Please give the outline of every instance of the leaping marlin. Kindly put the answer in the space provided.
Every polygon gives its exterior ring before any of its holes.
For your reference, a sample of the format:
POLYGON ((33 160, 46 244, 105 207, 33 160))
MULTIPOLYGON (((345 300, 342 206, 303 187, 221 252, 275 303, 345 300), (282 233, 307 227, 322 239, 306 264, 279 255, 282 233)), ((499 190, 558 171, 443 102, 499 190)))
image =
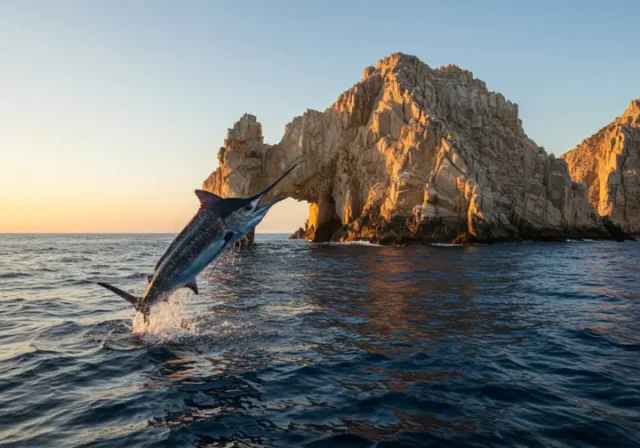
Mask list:
POLYGON ((123 298, 135 307, 136 311, 141 312, 147 323, 151 307, 155 304, 168 299, 174 291, 183 287, 189 288, 198 295, 196 276, 208 265, 220 256, 239 239, 251 231, 264 217, 272 206, 283 199, 277 199, 264 204, 260 204, 261 199, 299 164, 295 164, 271 185, 261 192, 248 198, 230 198, 224 199, 212 193, 202 190, 196 190, 195 192, 200 201, 200 208, 190 222, 174 240, 155 266, 155 272, 151 277, 146 291, 142 297, 136 297, 109 284, 100 282, 98 284, 123 298))

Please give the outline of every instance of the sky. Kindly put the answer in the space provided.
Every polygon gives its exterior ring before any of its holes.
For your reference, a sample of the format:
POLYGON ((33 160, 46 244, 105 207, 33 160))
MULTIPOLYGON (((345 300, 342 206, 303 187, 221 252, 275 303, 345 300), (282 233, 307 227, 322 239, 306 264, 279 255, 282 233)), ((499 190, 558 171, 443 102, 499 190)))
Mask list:
MULTIPOLYGON (((199 207, 193 191, 217 167, 217 153, 229 128, 243 113, 253 113, 262 124, 266 143, 278 143, 286 123, 309 108, 323 110, 342 92, 360 80, 363 68, 396 51, 413 54, 432 67, 453 63, 468 70, 518 105, 526 133, 549 152, 560 156, 621 113, 640 92, 640 60, 637 56, 637 23, 640 1, 419 1, 415 2, 363 1, 130 1, 0 0, 0 232, 179 232, 199 207)), ((288 199, 272 210, 257 230, 263 232, 291 232, 304 223, 308 205, 288 199)))

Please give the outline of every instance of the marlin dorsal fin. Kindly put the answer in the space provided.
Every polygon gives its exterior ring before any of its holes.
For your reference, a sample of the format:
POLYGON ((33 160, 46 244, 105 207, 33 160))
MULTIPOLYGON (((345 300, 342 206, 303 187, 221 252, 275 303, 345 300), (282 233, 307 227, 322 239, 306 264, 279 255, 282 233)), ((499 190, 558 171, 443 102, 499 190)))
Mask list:
POLYGON ((195 192, 196 195, 200 201, 200 208, 202 209, 209 208, 222 199, 221 197, 214 194, 210 192, 204 190, 196 189, 195 192))

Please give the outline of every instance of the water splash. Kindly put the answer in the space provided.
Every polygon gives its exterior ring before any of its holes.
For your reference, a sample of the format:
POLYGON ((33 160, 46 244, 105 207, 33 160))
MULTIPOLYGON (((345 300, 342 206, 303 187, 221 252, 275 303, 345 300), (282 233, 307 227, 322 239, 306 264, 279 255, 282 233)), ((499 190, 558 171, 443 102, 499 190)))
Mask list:
POLYGON ((132 332, 135 334, 149 336, 157 342, 163 342, 167 340, 174 340, 197 335, 199 334, 199 322, 189 311, 190 296, 185 292, 179 291, 175 293, 166 301, 154 306, 149 318, 149 322, 145 323, 142 313, 137 313, 132 323, 132 332))
POLYGON ((185 290, 179 290, 171 296, 169 300, 154 306, 149 317, 149 322, 145 323, 142 313, 137 313, 132 322, 131 330, 133 334, 140 336, 148 344, 183 343, 196 339, 200 341, 209 340, 219 340, 246 336, 251 334, 253 327, 250 321, 239 324, 235 324, 224 319, 219 318, 203 311, 202 307, 198 305, 198 299, 185 290))

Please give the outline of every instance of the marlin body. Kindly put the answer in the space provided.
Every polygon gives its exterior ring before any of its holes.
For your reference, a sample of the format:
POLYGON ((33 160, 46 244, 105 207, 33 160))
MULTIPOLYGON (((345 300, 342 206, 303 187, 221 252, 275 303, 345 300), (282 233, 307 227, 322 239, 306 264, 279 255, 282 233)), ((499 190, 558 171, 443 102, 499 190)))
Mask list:
POLYGON ((109 284, 100 282, 97 284, 120 296, 133 305, 137 311, 142 313, 147 322, 151 307, 155 304, 168 299, 175 290, 185 287, 198 294, 196 278, 210 263, 218 258, 239 239, 252 230, 264 217, 268 211, 279 199, 260 205, 261 198, 295 168, 297 163, 265 190, 250 198, 231 198, 225 199, 204 190, 195 190, 200 202, 200 209, 185 228, 174 240, 156 265, 154 273, 149 279, 148 287, 142 297, 136 297, 109 284))

